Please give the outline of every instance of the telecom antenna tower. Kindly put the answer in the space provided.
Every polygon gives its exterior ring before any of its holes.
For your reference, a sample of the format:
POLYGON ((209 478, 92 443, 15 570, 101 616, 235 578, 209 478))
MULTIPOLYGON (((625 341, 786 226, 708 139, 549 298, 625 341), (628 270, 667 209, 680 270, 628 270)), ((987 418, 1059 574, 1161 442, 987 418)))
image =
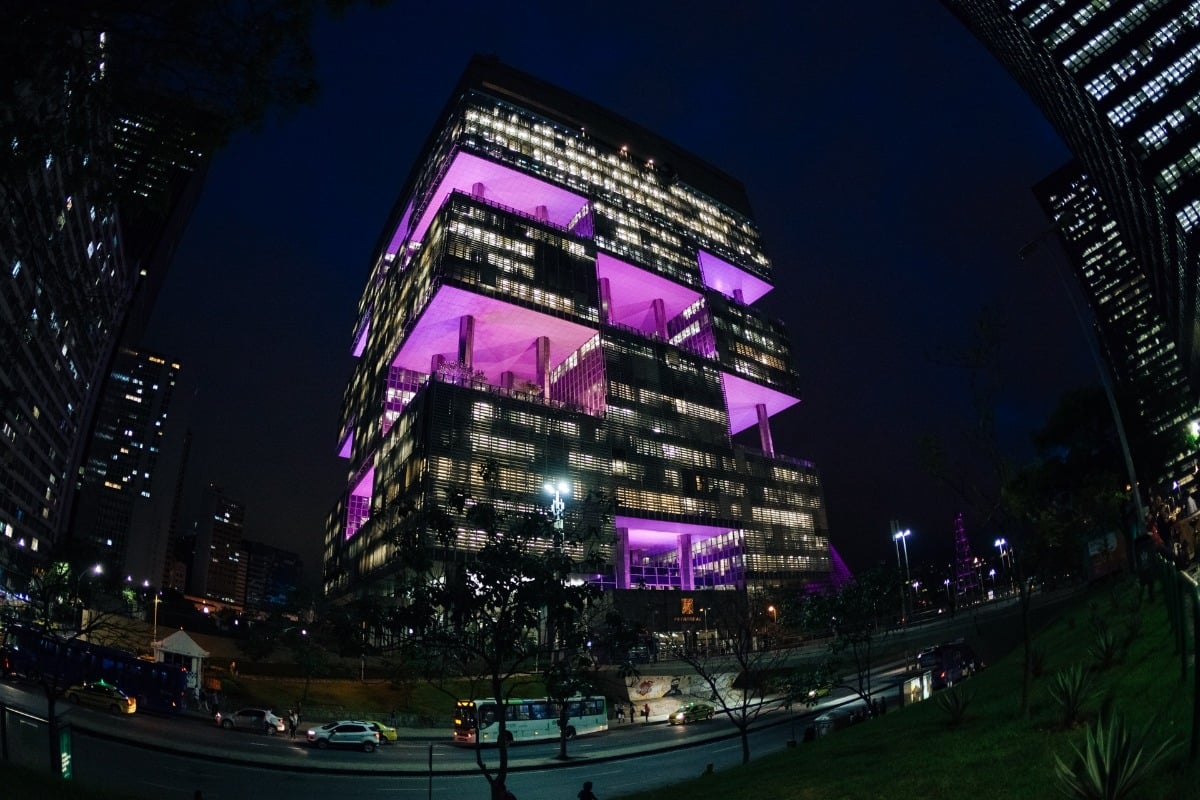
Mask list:
POLYGON ((956 518, 955 527, 955 557, 957 594, 962 597, 979 588, 978 578, 966 533, 961 512, 956 518))

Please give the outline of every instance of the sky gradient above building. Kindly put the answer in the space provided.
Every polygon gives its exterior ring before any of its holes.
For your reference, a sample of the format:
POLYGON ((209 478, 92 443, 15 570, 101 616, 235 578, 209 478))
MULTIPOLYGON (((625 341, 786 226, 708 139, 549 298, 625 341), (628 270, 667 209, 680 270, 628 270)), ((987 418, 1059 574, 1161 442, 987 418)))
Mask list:
MULTIPOLYGON (((951 552, 960 503, 920 470, 916 439, 929 432, 953 441, 971 421, 966 375, 946 364, 947 352, 965 347, 973 322, 986 305, 1006 321, 1000 422, 1015 452, 1027 452, 1028 433, 1041 425, 1063 391, 1096 379, 1093 363, 1048 251, 1021 261, 1016 254, 1047 227, 1030 189, 1069 158, 1066 149, 1004 71, 936 1, 912 4, 818 3, 762 9, 690 3, 685 14, 624 3, 526 12, 489 4, 461 3, 450 21, 443 8, 400 5, 358 11, 320 25, 317 44, 322 96, 315 107, 237 139, 215 160, 201 202, 163 292, 146 345, 180 360, 201 388, 195 407, 194 480, 218 482, 246 504, 246 536, 302 552, 309 582, 319 575, 324 520, 345 484, 345 463, 337 458, 338 409, 352 362, 356 302, 383 224, 448 95, 472 53, 487 53, 629 118, 743 181, 774 268, 776 286, 760 303, 785 322, 794 342, 803 400, 771 421, 777 449, 816 462, 824 481, 831 539, 854 570, 892 556, 889 519, 911 530, 912 562, 951 552)), ((968 534, 990 543, 967 515, 968 534)))

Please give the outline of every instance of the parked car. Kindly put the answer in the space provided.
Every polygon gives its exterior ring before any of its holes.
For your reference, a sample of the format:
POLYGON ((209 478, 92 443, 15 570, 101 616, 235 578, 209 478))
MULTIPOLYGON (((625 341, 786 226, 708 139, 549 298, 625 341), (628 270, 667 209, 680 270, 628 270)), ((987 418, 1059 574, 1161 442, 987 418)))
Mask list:
POLYGON ((380 721, 372 720, 367 720, 367 725, 378 733, 380 744, 395 743, 398 738, 398 732, 396 728, 380 721))
POLYGON ((225 715, 219 713, 215 716, 217 723, 226 730, 239 729, 263 732, 268 735, 282 733, 287 729, 284 720, 272 711, 268 709, 248 708, 225 715))
POLYGON ((682 724, 702 720, 711 720, 715 712, 714 707, 706 703, 698 702, 690 702, 680 707, 668 717, 668 722, 673 725, 682 724))
POLYGON ((341 720, 329 722, 317 728, 309 729, 307 733, 307 741, 320 749, 331 747, 349 747, 369 752, 375 751, 380 742, 380 733, 372 728, 370 723, 363 721, 341 720))
POLYGON ((137 708, 136 699, 128 696, 115 686, 101 680, 96 682, 86 682, 69 687, 65 694, 68 701, 74 704, 87 706, 107 710, 115 714, 134 714, 137 708))

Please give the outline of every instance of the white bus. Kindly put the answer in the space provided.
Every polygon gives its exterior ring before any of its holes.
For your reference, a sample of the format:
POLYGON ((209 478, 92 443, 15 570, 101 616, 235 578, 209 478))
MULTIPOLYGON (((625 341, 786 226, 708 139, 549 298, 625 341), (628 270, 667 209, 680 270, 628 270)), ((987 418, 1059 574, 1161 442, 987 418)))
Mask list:
MULTIPOLYGON (((553 700, 540 698, 536 699, 509 699, 506 703, 506 739, 509 743, 542 740, 556 740, 559 736, 559 703, 553 700)), ((481 743, 496 744, 499 726, 496 701, 489 699, 461 700, 456 703, 453 737, 456 744, 475 744, 477 735, 481 743)), ((576 697, 568 701, 567 738, 602 732, 608 729, 607 703, 603 696, 576 697)))

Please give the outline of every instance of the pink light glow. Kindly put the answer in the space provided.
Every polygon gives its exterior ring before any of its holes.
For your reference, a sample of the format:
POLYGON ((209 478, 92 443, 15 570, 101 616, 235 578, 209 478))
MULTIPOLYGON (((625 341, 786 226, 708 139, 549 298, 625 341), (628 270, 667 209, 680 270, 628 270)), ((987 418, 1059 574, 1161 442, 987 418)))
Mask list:
POLYGON ((355 358, 361 357, 364 351, 370 328, 370 321, 369 317, 362 322, 359 330, 356 335, 352 353, 355 358))
MULTIPOLYGON (((455 190, 471 195, 475 184, 484 184, 484 199, 511 207, 534 216, 539 205, 546 207, 547 221, 565 228, 587 202, 586 198, 539 179, 502 165, 459 150, 434 192, 431 201, 416 224, 412 237, 412 241, 422 241, 432 220, 449 194, 455 190)), ((403 222, 393 238, 389 250, 394 253, 403 240, 403 222)))
POLYGON ((347 431, 342 441, 337 454, 339 457, 347 459, 351 457, 353 444, 353 435, 352 431, 347 431))
POLYGON ((398 252, 407 234, 411 221, 413 210, 412 202, 410 200, 387 248, 387 252, 394 255, 398 252))
POLYGON ((443 285, 437 291, 393 361, 393 366, 424 373, 429 371, 433 356, 440 355, 452 362, 457 360, 460 318, 469 315, 475 317, 473 361, 473 370, 484 372, 489 382, 499 385, 502 372, 511 371, 517 379, 535 381, 537 372, 536 341, 538 336, 548 336, 550 344, 550 368, 553 369, 596 334, 592 328, 495 299, 443 285))
POLYGON ((643 550, 649 553, 657 553, 674 549, 677 545, 677 537, 686 534, 691 535, 693 544, 729 532, 731 528, 671 522, 624 516, 615 516, 614 523, 616 528, 624 528, 628 530, 629 550, 643 550))
POLYGON ((347 516, 345 537, 348 539, 354 536, 370 516, 370 510, 373 488, 374 467, 370 466, 364 473, 351 492, 347 502, 347 516))
POLYGON ((702 296, 696 289, 683 286, 644 269, 627 263, 603 252, 597 252, 597 278, 608 278, 610 282, 610 321, 637 329, 649 335, 656 330, 652 303, 655 298, 663 299, 667 319, 671 319, 696 302, 702 296))
POLYGON ((730 298, 734 298, 736 290, 741 290, 743 302, 750 306, 772 289, 772 285, 737 266, 702 250, 697 254, 705 286, 715 290, 730 298))
POLYGON ((765 404, 768 416, 772 416, 800 402, 798 398, 761 385, 729 373, 722 372, 721 376, 727 407, 731 435, 758 424, 756 405, 765 404))

